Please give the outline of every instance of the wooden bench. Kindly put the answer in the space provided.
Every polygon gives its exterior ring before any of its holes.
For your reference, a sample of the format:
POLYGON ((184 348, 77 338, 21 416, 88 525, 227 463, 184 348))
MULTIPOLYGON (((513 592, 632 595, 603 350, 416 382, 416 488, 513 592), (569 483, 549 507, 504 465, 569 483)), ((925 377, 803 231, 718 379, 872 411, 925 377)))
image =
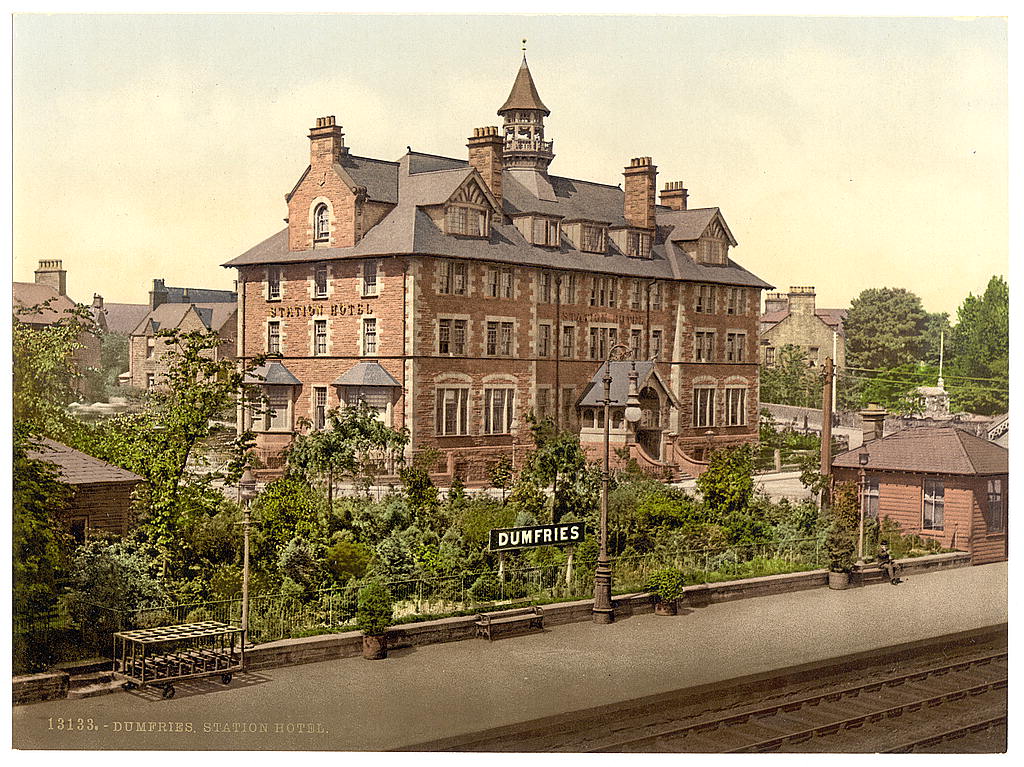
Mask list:
POLYGON ((495 633, 516 633, 533 630, 543 630, 543 612, 538 606, 476 615, 476 637, 486 636, 489 641, 493 640, 495 633))

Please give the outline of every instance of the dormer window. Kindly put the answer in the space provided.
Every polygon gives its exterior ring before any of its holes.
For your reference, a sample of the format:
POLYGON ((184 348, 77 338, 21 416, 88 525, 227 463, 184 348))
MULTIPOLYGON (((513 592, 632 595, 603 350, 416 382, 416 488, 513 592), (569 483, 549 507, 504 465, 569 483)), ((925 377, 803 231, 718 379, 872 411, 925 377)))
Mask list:
POLYGON ((628 231, 626 241, 626 249, 627 255, 631 257, 646 258, 650 258, 651 240, 651 234, 646 232, 628 231))
POLYGON ((603 226, 594 224, 583 224, 581 228, 580 243, 580 250, 588 252, 605 252, 607 248, 606 244, 607 228, 603 226))
POLYGON ((699 241, 698 259, 701 263, 716 264, 722 264, 726 263, 727 249, 727 245, 724 241, 704 238, 699 241))
POLYGON ((559 221, 543 218, 534 218, 532 226, 532 243, 536 245, 547 246, 555 246, 559 245, 560 238, 559 225, 559 221))
POLYGON ((330 237, 330 218, 328 205, 324 203, 320 203, 315 207, 313 216, 314 240, 317 243, 328 242, 330 237))
POLYGON ((446 234, 452 234, 479 237, 488 237, 490 233, 489 212, 484 208, 480 208, 463 205, 450 205, 446 211, 446 234))

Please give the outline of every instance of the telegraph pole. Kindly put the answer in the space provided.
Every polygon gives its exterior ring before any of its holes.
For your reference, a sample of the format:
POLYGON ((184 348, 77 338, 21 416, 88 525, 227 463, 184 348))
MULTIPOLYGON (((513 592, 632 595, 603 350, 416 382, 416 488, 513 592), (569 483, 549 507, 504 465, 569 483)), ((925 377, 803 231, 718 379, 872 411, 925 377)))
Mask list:
POLYGON ((832 386, 834 377, 833 358, 826 358, 824 366, 822 402, 822 422, 820 456, 820 472, 824 477, 829 477, 831 473, 831 425, 833 405, 833 391, 832 386))

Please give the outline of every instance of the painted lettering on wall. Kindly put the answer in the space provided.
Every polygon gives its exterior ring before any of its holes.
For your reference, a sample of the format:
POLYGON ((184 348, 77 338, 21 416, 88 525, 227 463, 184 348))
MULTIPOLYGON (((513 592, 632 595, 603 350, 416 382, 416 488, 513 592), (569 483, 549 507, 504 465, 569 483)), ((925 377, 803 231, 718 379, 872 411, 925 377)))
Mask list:
POLYGON ((268 317, 273 318, 291 318, 333 316, 350 316, 373 315, 373 306, 369 303, 359 303, 357 304, 314 304, 295 306, 276 306, 268 308, 268 317))

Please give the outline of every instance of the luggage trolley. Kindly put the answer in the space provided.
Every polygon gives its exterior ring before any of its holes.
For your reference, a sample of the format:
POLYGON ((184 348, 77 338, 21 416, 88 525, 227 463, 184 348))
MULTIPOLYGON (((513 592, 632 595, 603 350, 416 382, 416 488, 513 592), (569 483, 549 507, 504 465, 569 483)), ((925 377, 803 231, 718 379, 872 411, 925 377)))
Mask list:
POLYGON ((125 680, 125 690, 150 685, 161 687, 164 698, 172 698, 175 693, 173 683, 183 679, 219 676, 225 685, 231 682, 233 672, 244 667, 244 649, 241 628, 215 621, 199 622, 114 633, 114 676, 125 680))

